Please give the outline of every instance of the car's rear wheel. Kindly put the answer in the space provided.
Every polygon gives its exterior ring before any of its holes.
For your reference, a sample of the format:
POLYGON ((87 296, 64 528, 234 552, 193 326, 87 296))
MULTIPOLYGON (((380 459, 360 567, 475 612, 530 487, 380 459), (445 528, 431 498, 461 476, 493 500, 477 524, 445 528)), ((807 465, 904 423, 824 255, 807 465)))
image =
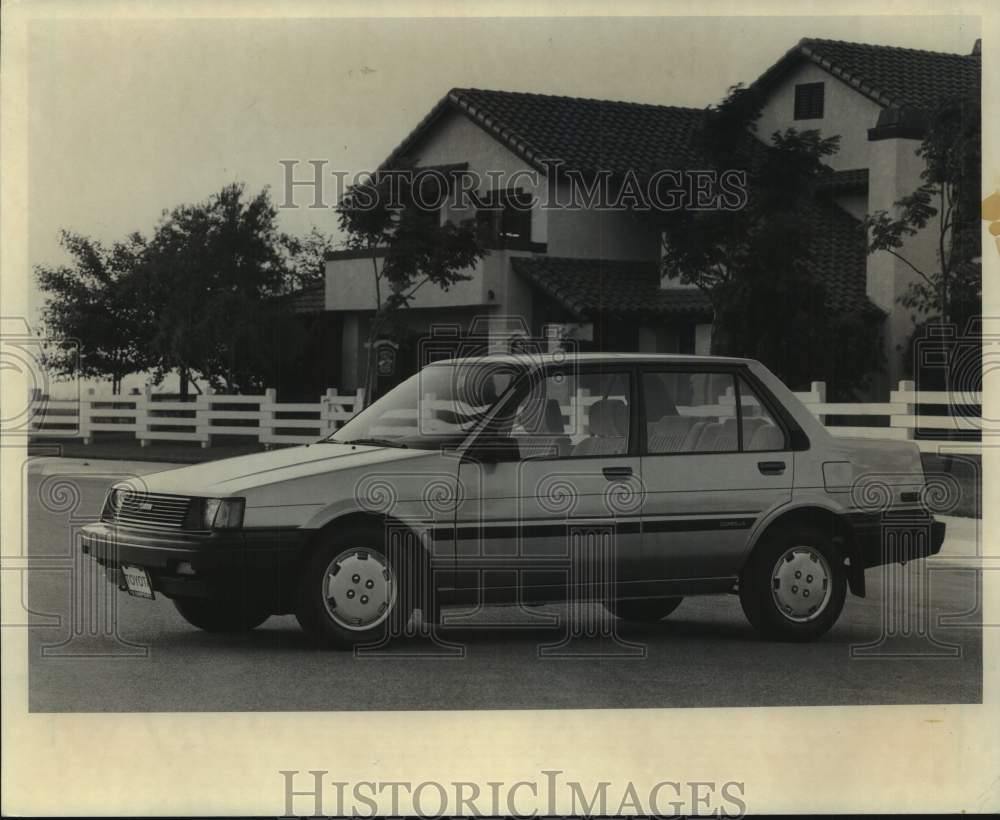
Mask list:
POLYGON ((250 631, 265 622, 272 614, 269 609, 259 606, 237 602, 211 600, 195 598, 174 598, 173 604, 180 615, 191 625, 208 632, 226 632, 230 633, 250 631))
POLYGON ((791 641, 815 640, 831 628, 841 613, 846 595, 846 574, 843 560, 828 533, 812 525, 781 529, 771 534, 754 550, 740 578, 740 599, 743 610, 751 624, 764 636, 773 639, 791 641))
POLYGON ((609 601, 604 602, 604 607, 617 617, 625 620, 643 622, 655 622, 665 618, 675 611, 682 601, 683 597, 672 597, 668 598, 648 599, 628 599, 609 601))
POLYGON ((413 597, 404 585, 406 574, 398 558, 391 559, 385 548, 385 534, 378 525, 354 524, 326 534, 304 565, 296 592, 295 615, 303 629, 323 644, 348 649, 359 644, 377 642, 385 637, 390 626, 397 628, 404 627, 413 609, 413 597))

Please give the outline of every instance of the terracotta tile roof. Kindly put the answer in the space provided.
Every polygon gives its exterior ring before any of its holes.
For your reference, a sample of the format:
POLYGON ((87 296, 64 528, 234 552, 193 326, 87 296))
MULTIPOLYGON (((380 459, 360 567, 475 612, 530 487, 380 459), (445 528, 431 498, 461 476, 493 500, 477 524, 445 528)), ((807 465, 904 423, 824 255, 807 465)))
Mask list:
MULTIPOLYGON (((584 259, 540 256, 516 257, 511 260, 512 269, 580 319, 589 319, 600 313, 623 318, 665 317, 678 316, 711 319, 710 303, 702 291, 694 288, 660 287, 660 274, 656 263, 599 259, 584 259)), ((806 211, 813 239, 808 267, 824 286, 827 307, 834 314, 883 312, 868 299, 866 291, 866 244, 861 222, 833 203, 817 199, 806 211)))
POLYGON ((825 178, 821 178, 817 184, 818 190, 832 194, 850 193, 867 191, 869 182, 869 170, 865 168, 831 171, 825 178))
MULTIPOLYGON (((402 159, 420 161, 409 154, 428 128, 448 111, 459 111, 539 171, 545 171, 543 160, 562 159, 565 168, 586 171, 606 169, 616 172, 650 173, 657 170, 702 167, 693 138, 702 121, 705 109, 677 107, 506 91, 454 88, 445 95, 383 163, 382 168, 396 166, 402 159)), ((765 87, 802 60, 810 60, 885 107, 929 110, 940 98, 962 94, 980 85, 980 57, 830 40, 803 38, 754 83, 765 87)))
POLYGON ((942 99, 963 95, 980 87, 981 59, 979 55, 967 55, 831 40, 804 38, 757 80, 755 85, 766 86, 780 77, 790 68, 804 59, 813 62, 883 106, 929 111, 942 99))
POLYGON ((827 305, 832 313, 863 313, 873 311, 883 312, 868 299, 866 290, 867 278, 867 257, 866 238, 861 222, 834 203, 818 199, 805 211, 812 239, 808 267, 824 285, 827 305))
POLYGON ((447 110, 458 110, 538 170, 545 171, 543 160, 556 159, 564 161, 563 168, 584 171, 607 169, 615 173, 630 171, 641 174, 663 169, 681 169, 700 166, 698 153, 693 147, 693 139, 705 113, 700 109, 501 91, 455 88, 445 96, 382 165, 389 168, 405 157, 426 129, 447 110))
POLYGON ((600 314, 626 318, 682 316, 711 318, 711 308, 707 299, 700 289, 678 287, 661 289, 657 263, 613 260, 536 256, 532 257, 516 257, 511 260, 512 269, 564 307, 576 318, 586 320, 600 314))
POLYGON ((282 297, 290 306, 292 311, 296 313, 305 313, 320 312, 325 310, 325 287, 323 283, 286 294, 282 297))

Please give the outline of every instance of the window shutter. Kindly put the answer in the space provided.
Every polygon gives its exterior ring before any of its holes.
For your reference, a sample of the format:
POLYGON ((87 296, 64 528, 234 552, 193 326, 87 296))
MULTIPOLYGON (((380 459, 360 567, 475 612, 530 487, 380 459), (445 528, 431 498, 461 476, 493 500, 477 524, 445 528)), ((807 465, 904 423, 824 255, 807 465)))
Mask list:
POLYGON ((824 115, 824 82, 795 85, 794 119, 798 120, 813 119, 821 119, 824 115))

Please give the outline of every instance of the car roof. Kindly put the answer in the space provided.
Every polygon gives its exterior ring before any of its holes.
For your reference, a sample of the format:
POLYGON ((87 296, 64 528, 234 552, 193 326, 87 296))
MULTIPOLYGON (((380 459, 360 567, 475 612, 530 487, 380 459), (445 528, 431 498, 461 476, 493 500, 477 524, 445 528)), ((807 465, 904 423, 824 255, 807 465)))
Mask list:
POLYGON ((556 353, 529 353, 519 354, 503 353, 447 359, 431 363, 433 365, 450 365, 484 363, 506 363, 528 365, 575 363, 580 364, 610 362, 621 363, 658 363, 681 364, 685 363, 724 364, 746 364, 755 360, 746 358, 685 354, 594 352, 576 353, 558 352, 556 353))

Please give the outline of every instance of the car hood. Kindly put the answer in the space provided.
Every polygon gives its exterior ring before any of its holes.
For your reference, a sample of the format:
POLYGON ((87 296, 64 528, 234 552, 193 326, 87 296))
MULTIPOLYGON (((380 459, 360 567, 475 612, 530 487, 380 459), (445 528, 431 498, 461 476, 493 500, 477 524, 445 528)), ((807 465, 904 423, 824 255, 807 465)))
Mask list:
POLYGON ((143 477, 143 488, 149 492, 210 497, 238 496, 248 490, 274 484, 342 470, 376 465, 426 456, 429 451, 391 447, 382 447, 328 443, 317 443, 309 445, 288 448, 191 465, 150 474, 143 477))

